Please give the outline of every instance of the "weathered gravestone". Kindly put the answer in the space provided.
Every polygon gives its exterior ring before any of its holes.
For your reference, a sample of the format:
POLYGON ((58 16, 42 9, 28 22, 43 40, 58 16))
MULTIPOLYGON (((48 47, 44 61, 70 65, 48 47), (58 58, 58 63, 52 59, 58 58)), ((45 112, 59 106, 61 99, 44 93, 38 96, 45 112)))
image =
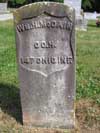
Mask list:
POLYGON ((96 20, 97 14, 96 12, 93 13, 87 12, 85 14, 85 19, 90 20, 96 20))
POLYGON ((81 8, 81 4, 82 0, 64 0, 64 4, 68 4, 72 6, 75 10, 76 14, 75 12, 76 18, 76 19, 80 16, 81 8))
POLYGON ((0 3, 0 14, 4 13, 8 13, 7 8, 7 3, 0 3))
POLYGON ((23 123, 26 125, 42 127, 61 128, 74 128, 75 122, 74 108, 75 88, 75 36, 74 27, 75 23, 74 16, 74 11, 71 7, 63 5, 64 4, 43 2, 44 3, 36 3, 25 6, 15 11, 14 15, 16 31, 16 38, 17 56, 19 67, 20 86, 21 94, 21 98, 23 118, 23 123))
POLYGON ((75 10, 75 14, 76 20, 75 19, 76 23, 76 29, 83 30, 87 30, 87 21, 84 17, 84 13, 81 14, 82 11, 81 6, 82 0, 64 0, 64 4, 66 5, 67 4, 71 5, 75 10), (82 14, 83 14, 83 15, 82 16, 82 14))

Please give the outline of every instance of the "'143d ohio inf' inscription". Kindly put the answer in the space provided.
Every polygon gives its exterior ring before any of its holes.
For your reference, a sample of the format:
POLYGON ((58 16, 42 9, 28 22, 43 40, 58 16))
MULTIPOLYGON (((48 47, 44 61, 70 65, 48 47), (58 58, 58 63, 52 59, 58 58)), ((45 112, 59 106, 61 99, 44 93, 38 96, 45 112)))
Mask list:
POLYGON ((71 38, 73 25, 71 21, 68 17, 57 17, 59 18, 52 16, 54 17, 43 15, 42 15, 35 18, 33 17, 32 19, 24 20, 19 24, 17 26, 17 31, 19 35, 20 33, 20 45, 19 62, 22 67, 30 71, 35 71, 40 73, 46 76, 56 71, 61 71, 59 70, 65 69, 71 65, 73 61, 73 50, 71 44, 71 38))

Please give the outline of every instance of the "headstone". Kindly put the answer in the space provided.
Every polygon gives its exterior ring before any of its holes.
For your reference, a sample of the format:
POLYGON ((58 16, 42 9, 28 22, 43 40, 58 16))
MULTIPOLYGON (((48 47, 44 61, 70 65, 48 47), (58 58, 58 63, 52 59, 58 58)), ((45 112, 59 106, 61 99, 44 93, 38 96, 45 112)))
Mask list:
POLYGON ((7 10, 7 3, 0 3, 0 13, 6 12, 7 10))
POLYGON ((80 16, 81 8, 81 4, 82 0, 64 0, 64 4, 66 5, 67 4, 71 5, 75 10, 76 14, 75 12, 76 15, 76 18, 80 16))
POLYGON ((76 19, 76 30, 78 30, 87 31, 87 27, 88 23, 87 19, 84 17, 84 13, 82 9, 81 12, 81 16, 80 17, 76 19))
POLYGON ((11 13, 7 13, 5 14, 0 14, 0 21, 4 21, 13 19, 13 14, 11 13))
POLYGON ((84 17, 86 18, 84 19, 91 20, 96 20, 97 14, 96 12, 92 13, 88 12, 86 12, 84 17))
POLYGON ((82 0, 64 0, 64 4, 66 5, 67 4, 71 5, 75 10, 76 24, 76 29, 81 30, 82 30, 86 31, 87 29, 87 21, 81 13, 82 12, 81 7, 82 0))
POLYGON ((88 21, 87 20, 83 18, 84 19, 78 19, 76 22, 76 30, 88 31, 87 30, 88 21))
POLYGON ((30 126, 42 127, 55 128, 74 128, 75 124, 74 100, 75 98, 75 31, 74 24, 75 26, 74 12, 73 8, 69 6, 57 3, 41 2, 40 3, 36 3, 25 6, 15 11, 14 16, 15 25, 16 29, 16 37, 17 57, 19 69, 20 87, 23 118, 23 124, 30 126))

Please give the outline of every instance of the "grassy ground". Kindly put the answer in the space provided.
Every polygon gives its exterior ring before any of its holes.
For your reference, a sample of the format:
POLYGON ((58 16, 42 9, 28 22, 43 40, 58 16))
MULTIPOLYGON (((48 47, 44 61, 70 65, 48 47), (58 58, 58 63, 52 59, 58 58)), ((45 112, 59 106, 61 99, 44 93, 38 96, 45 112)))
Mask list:
MULTIPOLYGON (((77 69, 76 73, 77 83, 77 91, 76 110, 76 114, 77 120, 79 124, 78 125, 80 128, 80 133, 99 133, 100 131, 100 28, 96 28, 95 24, 96 23, 91 21, 90 23, 89 21, 88 31, 86 32, 82 31, 78 31, 76 34, 77 46, 77 69)), ((28 128, 22 126, 21 110, 19 94, 18 80, 17 69, 16 61, 15 48, 15 39, 13 26, 13 22, 12 21, 9 21, 5 22, 0 22, 0 133, 38 133, 36 132, 43 133, 41 132, 50 133, 61 133, 65 131, 52 131, 36 129, 29 130, 28 128)))

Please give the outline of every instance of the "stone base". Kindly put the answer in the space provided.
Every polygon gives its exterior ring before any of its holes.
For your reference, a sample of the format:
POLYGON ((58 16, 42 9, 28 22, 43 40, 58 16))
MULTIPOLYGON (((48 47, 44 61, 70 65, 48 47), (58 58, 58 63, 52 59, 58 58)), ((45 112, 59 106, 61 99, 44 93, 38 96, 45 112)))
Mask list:
POLYGON ((42 128, 40 127, 45 128, 51 128, 52 130, 52 128, 56 129, 60 128, 58 129, 74 129, 76 127, 75 124, 75 118, 73 119, 66 118, 66 121, 62 121, 56 118, 54 120, 54 117, 49 119, 49 117, 48 115, 48 119, 44 119, 41 117, 38 116, 40 115, 36 116, 34 114, 34 118, 32 114, 31 115, 28 113, 24 113, 23 111, 23 125, 30 127, 38 127, 42 128))

